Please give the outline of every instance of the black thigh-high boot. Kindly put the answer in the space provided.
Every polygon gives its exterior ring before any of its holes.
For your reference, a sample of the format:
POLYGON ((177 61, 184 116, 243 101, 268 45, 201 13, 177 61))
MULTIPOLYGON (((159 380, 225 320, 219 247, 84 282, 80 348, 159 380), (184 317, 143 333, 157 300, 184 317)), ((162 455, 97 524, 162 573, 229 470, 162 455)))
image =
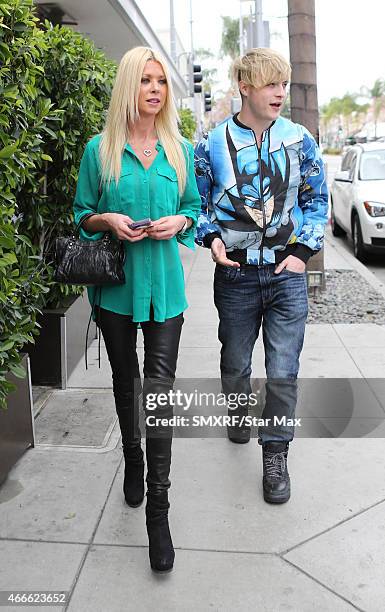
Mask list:
POLYGON ((163 572, 170 571, 173 567, 175 555, 168 522, 168 511, 169 507, 168 492, 170 485, 169 475, 170 471, 172 438, 146 437, 147 479, 146 525, 149 539, 149 554, 151 567, 154 571, 163 572))
POLYGON ((172 426, 158 420, 159 425, 153 426, 153 419, 167 419, 172 417, 173 409, 171 405, 164 406, 156 402, 157 394, 166 394, 172 389, 175 375, 179 341, 183 320, 182 314, 160 323, 152 321, 142 324, 145 352, 144 369, 143 402, 146 418, 147 497, 146 512, 146 523, 149 541, 149 554, 151 567, 154 571, 163 572, 170 571, 173 567, 175 555, 168 522, 168 512, 169 508, 168 491, 170 484, 169 478, 171 461, 172 426), (155 398, 155 409, 151 409, 149 402, 150 394, 155 398))
POLYGON ((126 395, 131 397, 131 405, 123 406, 116 406, 122 437, 123 452, 125 463, 123 490, 126 503, 131 507, 137 507, 142 504, 144 497, 144 470, 143 451, 141 445, 141 435, 138 423, 138 397, 131 393, 126 395))
POLYGON ((136 349, 137 329, 137 324, 133 322, 131 316, 119 314, 96 306, 96 317, 102 331, 112 371, 113 390, 117 414, 119 419, 125 462, 125 472, 123 489, 125 498, 128 505, 135 507, 142 503, 144 496, 144 473, 143 452, 141 446, 141 437, 138 412, 139 396, 141 391, 139 367, 136 349))

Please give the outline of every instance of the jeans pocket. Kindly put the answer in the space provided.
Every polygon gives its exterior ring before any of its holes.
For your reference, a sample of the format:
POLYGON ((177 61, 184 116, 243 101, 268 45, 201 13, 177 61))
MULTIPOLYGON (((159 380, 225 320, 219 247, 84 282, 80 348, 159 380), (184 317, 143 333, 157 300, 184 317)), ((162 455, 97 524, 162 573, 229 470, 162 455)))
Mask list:
POLYGON ((215 275, 216 279, 225 281, 226 282, 234 282, 239 278, 240 274, 240 268, 229 266, 224 266, 217 263, 215 271, 215 275))
POLYGON ((297 272, 290 270, 286 268, 284 268, 281 272, 281 273, 285 272, 290 275, 299 276, 297 277, 303 276, 306 272, 306 270, 302 272, 297 272))

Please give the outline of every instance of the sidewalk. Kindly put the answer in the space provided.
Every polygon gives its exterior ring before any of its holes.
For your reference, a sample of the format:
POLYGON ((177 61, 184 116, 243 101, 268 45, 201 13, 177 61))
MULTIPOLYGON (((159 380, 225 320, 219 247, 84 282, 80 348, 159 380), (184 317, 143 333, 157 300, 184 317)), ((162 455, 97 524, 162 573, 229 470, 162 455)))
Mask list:
MULTIPOLYGON (((174 572, 165 576, 154 575, 149 568, 143 506, 132 510, 123 502, 121 448, 113 404, 107 356, 102 346, 102 369, 98 370, 96 341, 91 349, 88 373, 81 362, 71 377, 69 390, 54 390, 36 420, 37 447, 24 455, 0 490, 0 590, 69 590, 72 598, 67 609, 73 612, 169 611, 190 610, 343 611, 352 610, 379 611, 385 599, 384 567, 385 503, 385 445, 381 436, 385 407, 385 326, 362 324, 308 324, 300 371, 301 378, 353 379, 372 388, 370 407, 356 399, 354 417, 364 420, 369 415, 375 423, 364 439, 348 437, 313 439, 298 436, 289 453, 289 469, 292 479, 292 498, 286 505, 274 507, 263 502, 261 487, 262 470, 261 451, 254 438, 248 445, 236 446, 224 438, 174 439, 173 451, 170 523, 176 554, 174 572)), ((219 346, 216 334, 217 314, 212 302, 213 264, 206 249, 198 249, 195 253, 183 252, 189 306, 182 336, 177 377, 218 378, 219 346)), ((385 299, 385 287, 369 272, 328 236, 325 251, 327 269, 356 269, 385 299)), ((253 376, 264 376, 262 347, 259 340, 253 359, 253 376)), ((348 422, 342 436, 349 435, 348 422)))

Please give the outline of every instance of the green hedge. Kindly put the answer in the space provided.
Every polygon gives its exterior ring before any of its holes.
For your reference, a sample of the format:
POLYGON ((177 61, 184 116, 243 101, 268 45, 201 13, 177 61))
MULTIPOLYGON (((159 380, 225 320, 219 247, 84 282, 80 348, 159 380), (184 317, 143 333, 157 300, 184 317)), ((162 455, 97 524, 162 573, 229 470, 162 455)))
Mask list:
MULTIPOLYGON (((32 0, 1 0, 0 5, 0 407, 6 406, 6 398, 12 388, 5 378, 9 370, 21 377, 20 354, 24 344, 33 340, 33 335, 37 333, 36 316, 38 310, 47 305, 57 305, 72 289, 53 283, 50 262, 53 242, 58 234, 71 231, 72 217, 72 204, 80 159, 87 140, 101 129, 115 73, 115 64, 107 59, 89 40, 67 28, 53 27, 48 23, 38 28, 32 0)), ((80 290, 73 288, 72 294, 80 290)))
POLYGON ((46 262, 45 279, 51 285, 43 305, 53 307, 60 305, 68 294, 74 294, 82 292, 81 288, 52 283, 53 268, 49 263, 52 259, 54 241, 57 236, 70 233, 73 229, 72 207, 80 161, 87 141, 102 129, 116 71, 116 64, 107 59, 101 51, 97 50, 92 42, 69 28, 52 25, 46 21, 44 36, 46 46, 42 58, 45 74, 41 85, 44 92, 51 100, 59 115, 59 119, 54 128, 49 130, 45 138, 43 149, 46 162, 33 184, 26 184, 19 195, 19 205, 23 215, 22 229, 30 238, 37 252, 46 262))
POLYGON ((5 407, 7 395, 13 388, 5 377, 9 370, 19 377, 25 375, 20 365, 19 351, 24 344, 33 339, 32 335, 36 327, 36 314, 40 301, 40 297, 46 290, 41 264, 34 257, 34 252, 29 238, 21 233, 21 213, 18 203, 18 196, 21 189, 30 182, 44 163, 42 147, 48 126, 52 125, 57 118, 50 102, 41 90, 40 85, 44 72, 41 61, 42 55, 46 48, 43 32, 38 30, 32 12, 32 0, 21 0, 0 3, 0 406, 5 407))

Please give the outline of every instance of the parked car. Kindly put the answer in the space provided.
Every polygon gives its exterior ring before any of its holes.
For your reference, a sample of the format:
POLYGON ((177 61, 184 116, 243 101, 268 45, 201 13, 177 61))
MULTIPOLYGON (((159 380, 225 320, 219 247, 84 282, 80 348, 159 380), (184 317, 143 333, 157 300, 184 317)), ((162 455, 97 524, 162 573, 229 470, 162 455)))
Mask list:
POLYGON ((369 251, 385 253, 385 144, 380 142, 372 143, 358 144, 351 146, 342 158, 341 169, 335 176, 330 189, 331 197, 331 223, 333 236, 351 235, 353 241, 355 257, 364 262, 369 251))

